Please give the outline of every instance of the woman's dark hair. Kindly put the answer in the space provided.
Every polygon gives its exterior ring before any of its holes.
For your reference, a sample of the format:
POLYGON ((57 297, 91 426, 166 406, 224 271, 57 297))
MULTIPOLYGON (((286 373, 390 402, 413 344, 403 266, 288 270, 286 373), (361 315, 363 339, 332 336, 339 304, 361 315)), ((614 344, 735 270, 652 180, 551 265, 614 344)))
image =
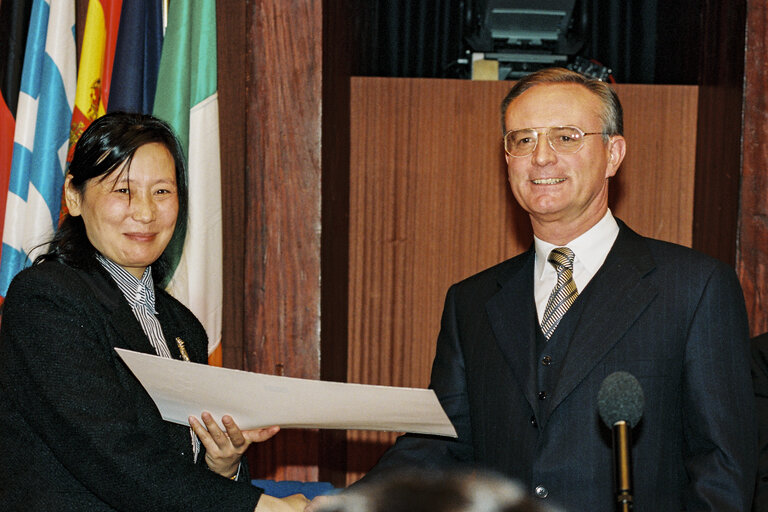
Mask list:
MULTIPOLYGON (((84 132, 77 143, 67 173, 72 176, 71 185, 82 195, 90 179, 105 180, 115 169, 129 177, 132 158, 139 147, 151 143, 160 143, 167 149, 174 160, 178 201, 178 214, 174 233, 166 251, 151 265, 154 281, 161 284, 171 269, 169 249, 182 243, 186 234, 188 198, 185 161, 181 145, 169 124, 150 115, 120 112, 107 114, 95 120, 84 132)), ((37 257, 35 263, 53 260, 60 261, 76 268, 97 268, 96 250, 88 238, 82 217, 66 214, 50 242, 48 252, 37 257)))

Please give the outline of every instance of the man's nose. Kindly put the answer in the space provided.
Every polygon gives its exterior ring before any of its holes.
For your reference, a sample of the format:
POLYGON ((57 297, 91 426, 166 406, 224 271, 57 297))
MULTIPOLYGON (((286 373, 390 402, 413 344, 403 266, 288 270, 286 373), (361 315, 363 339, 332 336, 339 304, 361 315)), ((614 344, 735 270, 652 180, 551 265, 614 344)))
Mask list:
POLYGON ((556 153, 552 148, 549 142, 548 136, 545 134, 538 134, 537 144, 532 154, 532 161, 539 165, 545 165, 553 162, 557 159, 556 153))

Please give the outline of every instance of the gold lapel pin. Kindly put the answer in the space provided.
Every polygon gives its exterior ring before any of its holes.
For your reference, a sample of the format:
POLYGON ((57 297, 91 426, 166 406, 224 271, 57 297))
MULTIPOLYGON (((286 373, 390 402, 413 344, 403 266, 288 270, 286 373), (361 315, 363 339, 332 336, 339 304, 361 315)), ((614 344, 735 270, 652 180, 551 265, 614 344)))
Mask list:
POLYGON ((191 360, 190 359, 186 350, 184 341, 179 337, 176 337, 175 339, 183 360, 188 362, 191 360))

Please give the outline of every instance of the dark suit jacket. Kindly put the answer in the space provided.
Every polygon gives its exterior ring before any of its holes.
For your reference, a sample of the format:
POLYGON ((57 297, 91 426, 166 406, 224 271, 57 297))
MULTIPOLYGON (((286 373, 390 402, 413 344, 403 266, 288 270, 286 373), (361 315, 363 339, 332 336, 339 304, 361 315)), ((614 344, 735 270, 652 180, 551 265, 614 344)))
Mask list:
POLYGON ((572 308, 581 314, 569 320, 573 330, 564 357, 552 359, 548 369, 558 376, 542 402, 536 376, 543 352, 536 351, 538 323, 533 296, 534 253, 533 249, 452 286, 448 290, 430 383, 459 433, 458 441, 411 435, 402 436, 364 480, 401 465, 435 466, 478 465, 511 476, 570 511, 614 511, 610 430, 599 419, 595 397, 604 378, 617 370, 629 371, 639 379, 645 394, 644 416, 633 432, 635 510, 643 512, 696 511, 749 511, 756 470, 754 410, 749 372, 747 320, 742 292, 733 270, 718 261, 681 246, 640 237, 620 222, 620 233, 603 266, 585 288, 572 308))
MULTIPOLYGON (((164 422, 151 399, 112 347, 155 353, 116 284, 103 269, 90 273, 49 261, 22 271, 13 281, 6 296, 0 332, 0 510, 253 510, 261 492, 250 485, 230 481, 193 462, 189 428, 164 422)), ((203 328, 190 311, 162 290, 156 287, 156 307, 166 340, 172 342, 177 336, 184 340, 191 360, 202 363, 207 360, 207 340, 203 328)), ((179 356, 176 343, 169 343, 173 355, 179 356)))
POLYGON ((757 487, 753 507, 753 512, 768 512, 768 332, 752 339, 751 345, 752 359, 752 373, 758 422, 759 440, 759 457, 757 487))

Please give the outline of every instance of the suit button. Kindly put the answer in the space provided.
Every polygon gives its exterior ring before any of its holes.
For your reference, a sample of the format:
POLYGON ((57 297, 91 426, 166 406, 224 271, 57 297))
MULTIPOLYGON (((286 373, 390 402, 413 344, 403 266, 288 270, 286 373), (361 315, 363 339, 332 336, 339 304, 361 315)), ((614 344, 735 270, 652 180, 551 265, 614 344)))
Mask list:
POLYGON ((536 420, 535 416, 531 416, 530 421, 531 424, 534 428, 538 426, 537 424, 537 420, 536 420))
POLYGON ((546 487, 540 485, 536 487, 534 492, 535 492, 536 497, 543 499, 548 497, 548 489, 546 489, 546 487))
POLYGON ((538 394, 538 399, 541 400, 545 400, 547 396, 547 395, 546 391, 540 391, 538 394))
POLYGON ((544 366, 548 366, 551 365, 552 361, 552 359, 551 357, 547 355, 542 358, 542 361, 541 361, 544 366))

